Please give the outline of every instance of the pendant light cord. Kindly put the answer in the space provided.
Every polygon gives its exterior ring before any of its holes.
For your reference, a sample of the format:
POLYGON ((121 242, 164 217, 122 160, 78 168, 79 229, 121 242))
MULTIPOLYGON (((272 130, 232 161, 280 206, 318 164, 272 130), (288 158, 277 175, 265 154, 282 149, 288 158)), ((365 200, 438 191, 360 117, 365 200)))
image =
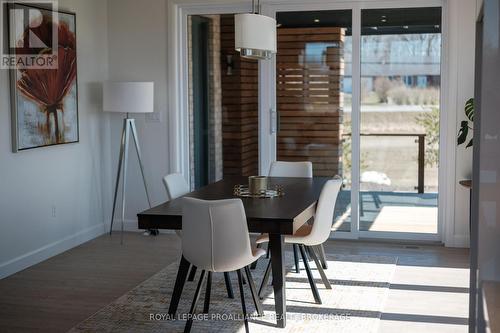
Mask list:
POLYGON ((252 13, 255 14, 259 14, 260 10, 260 0, 257 0, 257 8, 255 5, 255 0, 252 0, 252 13))

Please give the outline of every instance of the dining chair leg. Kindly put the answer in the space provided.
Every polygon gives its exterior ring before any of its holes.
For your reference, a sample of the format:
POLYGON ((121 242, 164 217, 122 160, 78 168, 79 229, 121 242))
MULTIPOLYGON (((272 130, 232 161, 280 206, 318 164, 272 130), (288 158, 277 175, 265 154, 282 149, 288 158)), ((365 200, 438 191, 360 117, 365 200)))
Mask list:
MULTIPOLYGON (((257 266, 258 260, 260 259, 258 259, 252 263, 250 268, 253 270, 255 270, 257 266)), ((261 248, 262 246, 262 244, 260 243, 256 245, 256 248, 261 248)))
POLYGON ((269 243, 267 248, 266 255, 266 259, 270 259, 270 248, 269 243))
POLYGON ((264 276, 259 289, 258 295, 260 299, 263 299, 263 292, 269 280, 270 273, 271 269, 271 260, 269 260, 268 263, 264 276))
POLYGON ((327 263, 326 256, 324 248, 324 244, 321 244, 316 247, 319 257, 319 259, 322 264, 323 269, 328 269, 328 265, 327 263))
POLYGON ((249 327, 248 323, 246 307, 245 302, 244 292, 243 285, 243 280, 241 272, 241 270, 237 270, 238 279, 240 292, 241 301, 244 319, 244 321, 245 329, 246 333, 249 333, 249 327))
POLYGON ((189 272, 190 263, 182 255, 181 260, 179 266, 178 271, 174 287, 168 312, 170 316, 174 316, 177 310, 178 305, 180 300, 185 282, 189 272))
POLYGON ((305 248, 306 252, 306 256, 309 262, 312 261, 311 250, 310 246, 305 248))
POLYGON ((300 273, 299 262, 299 256, 298 252, 299 252, 297 244, 293 244, 293 249, 295 265, 295 271, 296 273, 300 273))
POLYGON ((319 260, 314 250, 314 247, 311 247, 311 255, 319 272, 326 289, 332 289, 331 285, 327 277, 319 260))
POLYGON ((231 282, 230 276, 228 272, 225 272, 224 275, 225 283, 227 291, 228 298, 233 299, 234 299, 234 295, 231 282))
POLYGON ((242 281, 243 285, 246 285, 247 283, 245 276, 242 276, 242 281))
POLYGON ((197 305, 199 300, 200 294, 201 289, 205 275, 205 271, 203 270, 202 269, 200 276, 200 277, 195 293, 192 304, 190 310, 190 314, 187 322, 185 326, 184 333, 187 333, 191 331, 192 323, 193 325, 193 316, 196 310, 197 305))
POLYGON ((192 264, 188 279, 188 281, 192 282, 192 280, 193 282, 196 274, 197 268, 197 267, 193 265, 192 264))
POLYGON ((262 305, 258 296, 257 293, 253 278, 251 274, 251 272, 248 266, 246 268, 245 266, 245 271, 249 286, 250 286, 251 293, 254 304, 258 314, 258 316, 263 316, 263 312, 262 305))
POLYGON ((209 312, 210 301, 211 295, 212 276, 212 272, 209 271, 207 275, 207 282, 206 286, 205 297, 204 308, 203 313, 208 314, 209 312))
POLYGON ((302 257, 309 282, 315 301, 318 304, 322 304, 322 303, 318 290, 314 281, 312 273, 307 259, 305 247, 301 244, 299 247, 302 257))

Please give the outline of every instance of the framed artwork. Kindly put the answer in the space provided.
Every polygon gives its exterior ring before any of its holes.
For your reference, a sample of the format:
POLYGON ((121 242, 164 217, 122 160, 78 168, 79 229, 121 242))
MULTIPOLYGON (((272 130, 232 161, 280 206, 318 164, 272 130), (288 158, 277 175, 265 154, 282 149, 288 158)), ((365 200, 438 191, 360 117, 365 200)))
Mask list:
POLYGON ((55 8, 48 8, 36 7, 28 4, 13 3, 9 5, 9 14, 8 31, 11 54, 15 55, 16 62, 10 72, 11 84, 12 122, 13 152, 17 152, 42 147, 79 142, 78 94, 77 79, 76 18, 74 13, 60 11, 55 8))

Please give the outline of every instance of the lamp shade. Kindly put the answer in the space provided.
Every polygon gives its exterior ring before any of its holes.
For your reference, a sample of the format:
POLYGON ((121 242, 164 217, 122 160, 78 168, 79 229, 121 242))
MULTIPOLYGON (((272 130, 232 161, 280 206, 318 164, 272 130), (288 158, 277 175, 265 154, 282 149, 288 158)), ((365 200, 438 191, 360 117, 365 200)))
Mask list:
POLYGON ((105 82, 103 85, 103 110, 107 112, 136 113, 154 113, 154 82, 105 82))
POLYGON ((256 14, 248 14, 239 14, 235 15, 235 49, 240 52, 242 57, 254 59, 270 59, 272 55, 276 53, 277 49, 277 45, 276 36, 277 32, 276 27, 276 20, 267 16, 256 14))

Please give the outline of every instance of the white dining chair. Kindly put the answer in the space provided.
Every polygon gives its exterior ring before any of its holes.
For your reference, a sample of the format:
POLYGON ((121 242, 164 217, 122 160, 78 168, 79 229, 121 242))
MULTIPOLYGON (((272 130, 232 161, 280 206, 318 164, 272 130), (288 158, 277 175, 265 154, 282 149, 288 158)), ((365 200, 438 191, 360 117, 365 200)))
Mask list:
POLYGON ((204 313, 208 313, 209 309, 211 286, 211 277, 213 272, 228 272, 237 271, 245 329, 248 333, 247 314, 244 295, 242 268, 245 272, 255 306, 258 314, 263 316, 263 311, 250 270, 248 266, 266 253, 263 249, 252 248, 249 235, 246 216, 241 199, 236 199, 209 201, 192 198, 185 198, 183 204, 182 231, 182 250, 184 258, 192 264, 202 270, 190 310, 190 315, 183 332, 190 332, 193 322, 193 318, 198 302, 202 285, 206 274, 207 278, 205 297, 204 313))
MULTIPOLYGON (((313 178, 313 166, 310 161, 298 162, 276 161, 271 164, 269 172, 269 177, 297 178, 313 178)), ((295 268, 296 273, 300 273, 299 262, 299 251, 298 246, 294 244, 293 249, 294 256, 295 268)), ((321 248, 320 255, 321 260, 324 268, 327 268, 326 260, 322 254, 324 253, 323 248, 321 248)), ((253 267, 255 269, 255 263, 253 267)))
MULTIPOLYGON (((272 163, 270 169, 269 173, 269 177, 285 177, 308 178, 313 178, 313 167, 312 163, 308 161, 300 162, 295 162, 277 161, 272 163)), ((324 269, 327 269, 327 263, 324 249, 323 245, 319 245, 317 249, 319 254, 319 258, 321 262, 324 269)), ((298 264, 298 250, 297 245, 293 247, 294 252, 294 256, 296 267, 296 272, 299 273, 300 271, 298 264)))
MULTIPOLYGON (((167 193, 168 201, 170 201, 185 195, 189 193, 190 189, 188 184, 182 174, 178 173, 174 173, 168 175, 163 178, 163 182, 167 193)), ((224 274, 228 297, 230 298, 234 298, 234 295, 229 275, 228 273, 224 274)), ((197 269, 196 265, 192 265, 188 278, 188 281, 194 281, 197 269)), ((182 233, 179 229, 175 231, 179 238, 182 238, 182 233)))
POLYGON ((308 161, 302 162, 292 162, 280 161, 276 161, 271 164, 269 172, 269 177, 283 177, 306 178, 313 178, 313 167, 312 163, 308 161))
MULTIPOLYGON (((339 176, 335 178, 327 181, 322 190, 318 202, 313 225, 305 224, 292 235, 285 235, 284 240, 285 243, 297 245, 299 247, 304 265, 313 294, 316 303, 321 304, 321 299, 310 269, 306 253, 306 248, 314 261, 324 284, 327 289, 332 289, 322 266, 319 261, 316 252, 317 246, 322 244, 327 241, 330 235, 336 200, 342 184, 342 180, 339 176)), ((271 266, 271 262, 269 262, 265 272, 264 277, 259 290, 259 297, 261 297, 264 289, 268 282, 271 266)), ((257 240, 258 244, 269 242, 269 238, 268 234, 263 234, 257 240)))
POLYGON ((178 173, 174 173, 167 175, 163 178, 163 182, 167 192, 168 199, 169 201, 177 198, 187 194, 190 192, 189 186, 182 174, 178 173))

